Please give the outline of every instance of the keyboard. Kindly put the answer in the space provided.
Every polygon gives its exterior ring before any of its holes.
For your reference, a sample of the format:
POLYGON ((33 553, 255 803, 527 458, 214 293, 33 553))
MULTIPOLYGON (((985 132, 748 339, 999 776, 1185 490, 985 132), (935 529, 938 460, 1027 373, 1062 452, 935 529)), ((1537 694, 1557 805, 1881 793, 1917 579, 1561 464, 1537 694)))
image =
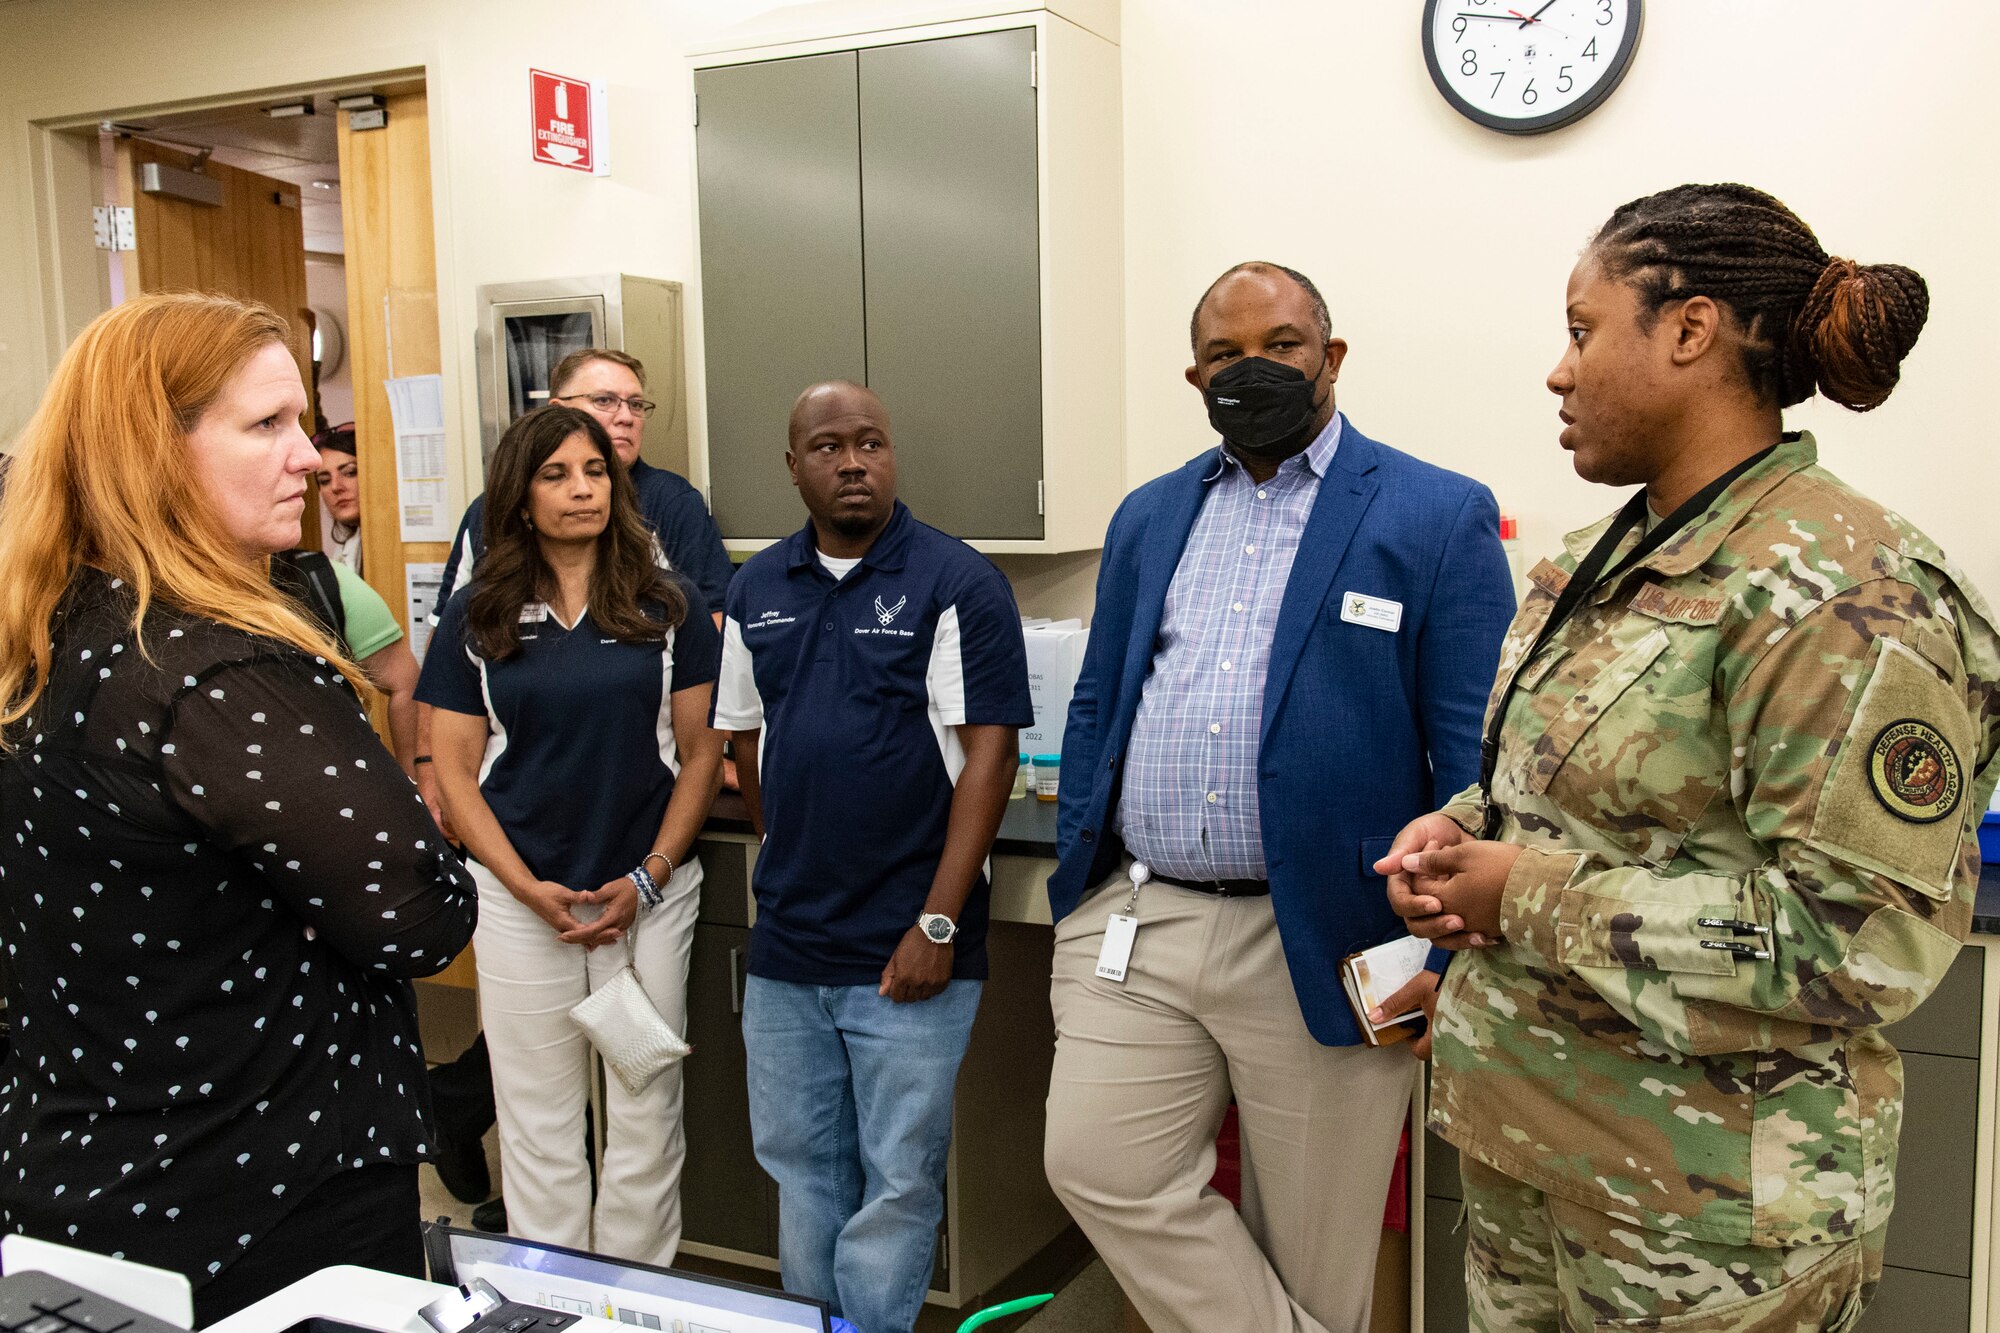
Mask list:
POLYGON ((49 1274, 37 1271, 22 1271, 0 1277, 0 1333, 184 1333, 177 1326, 49 1274))
POLYGON ((469 1283, 423 1307, 419 1316, 438 1333, 555 1333, 578 1321, 578 1313, 555 1311, 509 1300, 484 1278, 473 1278, 469 1283))

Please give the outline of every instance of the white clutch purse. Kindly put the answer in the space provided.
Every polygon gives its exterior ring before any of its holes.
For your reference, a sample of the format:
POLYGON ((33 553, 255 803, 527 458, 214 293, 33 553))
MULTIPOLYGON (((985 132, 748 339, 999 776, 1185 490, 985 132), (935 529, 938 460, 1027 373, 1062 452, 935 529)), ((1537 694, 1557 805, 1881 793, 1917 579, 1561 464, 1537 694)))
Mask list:
POLYGON ((643 989, 632 961, 631 935, 627 933, 628 962, 610 982, 599 987, 569 1011, 571 1019, 584 1031, 597 1051, 628 1092, 636 1096, 671 1065, 691 1053, 692 1048, 673 1032, 643 989))

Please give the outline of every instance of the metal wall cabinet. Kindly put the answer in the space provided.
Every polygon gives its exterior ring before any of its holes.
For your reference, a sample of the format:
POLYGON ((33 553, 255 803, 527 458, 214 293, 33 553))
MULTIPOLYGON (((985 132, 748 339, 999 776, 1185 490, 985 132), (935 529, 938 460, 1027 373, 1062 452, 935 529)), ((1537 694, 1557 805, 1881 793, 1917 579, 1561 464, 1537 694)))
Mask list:
POLYGON ((618 349, 636 357, 647 367, 647 394, 660 405, 646 435, 642 456, 647 463, 684 475, 688 472, 688 422, 681 284, 622 273, 484 285, 476 290, 475 348, 480 408, 482 469, 488 464, 502 432, 518 415, 549 402, 548 375, 566 354, 588 347, 618 349))
MULTIPOLYGON (((1462 1333, 1469 1326, 1463 1272, 1465 1237, 1461 1224, 1462 1198, 1456 1149, 1434 1134, 1421 1131, 1421 1151, 1411 1154, 1412 1287, 1412 1333, 1462 1333)), ((1421 1125, 1427 1094, 1420 1090, 1415 1124, 1421 1125)))
MULTIPOLYGON (((2000 1074, 1995 1038, 2000 1038, 2000 968, 1989 953, 1989 937, 1975 935, 1937 990, 1909 1019, 1886 1030, 1904 1058, 1905 1107, 1900 1139, 1896 1207, 1891 1218, 1884 1275, 1876 1296, 1859 1324, 1859 1333, 1975 1333, 1988 1327, 1989 1311, 2000 1311, 1994 1244, 1993 1156, 2000 1074)), ((1412 1333, 1462 1333, 1467 1325, 1457 1152, 1445 1142, 1426 1132, 1412 1180, 1412 1333)))
POLYGON ((1876 1297, 1859 1324, 1859 1333, 1895 1333, 1918 1328, 1951 1331, 1987 1327, 1971 1322, 1976 1302, 1971 1288, 1990 1268, 1981 1252, 1981 1198, 1990 1201, 1992 1104, 1982 1106, 1981 1085, 1991 1083, 1994 1050, 1981 1040, 1990 960, 1984 947, 1964 949, 1939 987, 1910 1018, 1885 1030, 1903 1056, 1905 1085, 1904 1116, 1899 1138, 1896 1205, 1890 1221, 1883 1279, 1876 1297))
POLYGON ((897 445, 900 494, 920 518, 993 553, 1095 549, 1124 487, 1121 335, 1122 285, 1119 54, 1114 38, 1045 8, 955 22, 714 51, 694 56, 699 263, 694 464, 728 545, 748 551, 786 536, 805 520, 783 466, 787 415, 796 393, 814 381, 843 377, 870 384, 888 405, 897 445))
POLYGON ((704 875, 687 985, 687 1040, 699 1054, 683 1063, 683 1117, 687 1148, 681 1180, 684 1237, 724 1250, 775 1255, 777 1240, 777 1188, 756 1162, 749 1121, 746 1058, 740 1019, 749 943, 751 847, 738 842, 703 839, 695 844, 704 875))
POLYGON ((773 538, 798 527, 804 516, 783 468, 787 417, 796 393, 815 379, 866 380, 855 53, 850 51, 701 72, 696 79, 704 114, 697 128, 702 270, 700 333, 707 351, 694 361, 706 371, 706 456, 709 502, 724 536, 773 538))

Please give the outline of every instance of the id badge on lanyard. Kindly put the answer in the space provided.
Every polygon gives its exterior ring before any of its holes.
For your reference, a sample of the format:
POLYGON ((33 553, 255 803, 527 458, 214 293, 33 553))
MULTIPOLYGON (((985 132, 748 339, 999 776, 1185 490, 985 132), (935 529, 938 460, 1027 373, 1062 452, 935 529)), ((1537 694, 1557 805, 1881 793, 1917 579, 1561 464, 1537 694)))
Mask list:
POLYGON ((1100 978, 1122 984, 1125 979, 1139 924, 1136 908, 1140 887, 1150 879, 1150 870, 1143 862, 1134 862, 1128 871, 1131 889, 1122 912, 1112 914, 1107 920, 1104 937, 1094 972, 1100 978))

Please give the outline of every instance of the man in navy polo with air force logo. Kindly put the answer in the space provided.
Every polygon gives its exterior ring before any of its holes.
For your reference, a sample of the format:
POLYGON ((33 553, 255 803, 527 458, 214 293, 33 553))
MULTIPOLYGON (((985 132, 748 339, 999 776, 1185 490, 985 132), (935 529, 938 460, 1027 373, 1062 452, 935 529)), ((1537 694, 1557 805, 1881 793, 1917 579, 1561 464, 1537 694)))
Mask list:
POLYGON ((713 725, 734 733, 739 775, 762 844, 753 874, 757 908, 743 1011, 751 1118, 757 1158, 780 1186, 780 1261, 785 1288, 824 1300, 865 1333, 909 1333, 929 1284, 951 1131, 953 1090, 986 974, 987 857, 1015 777, 1019 728, 1033 722, 1022 632, 1012 592, 997 568, 965 544, 917 521, 895 497, 895 460, 885 408, 868 388, 836 381, 809 387, 793 407, 786 461, 811 520, 797 534, 749 559, 730 585, 713 725))

